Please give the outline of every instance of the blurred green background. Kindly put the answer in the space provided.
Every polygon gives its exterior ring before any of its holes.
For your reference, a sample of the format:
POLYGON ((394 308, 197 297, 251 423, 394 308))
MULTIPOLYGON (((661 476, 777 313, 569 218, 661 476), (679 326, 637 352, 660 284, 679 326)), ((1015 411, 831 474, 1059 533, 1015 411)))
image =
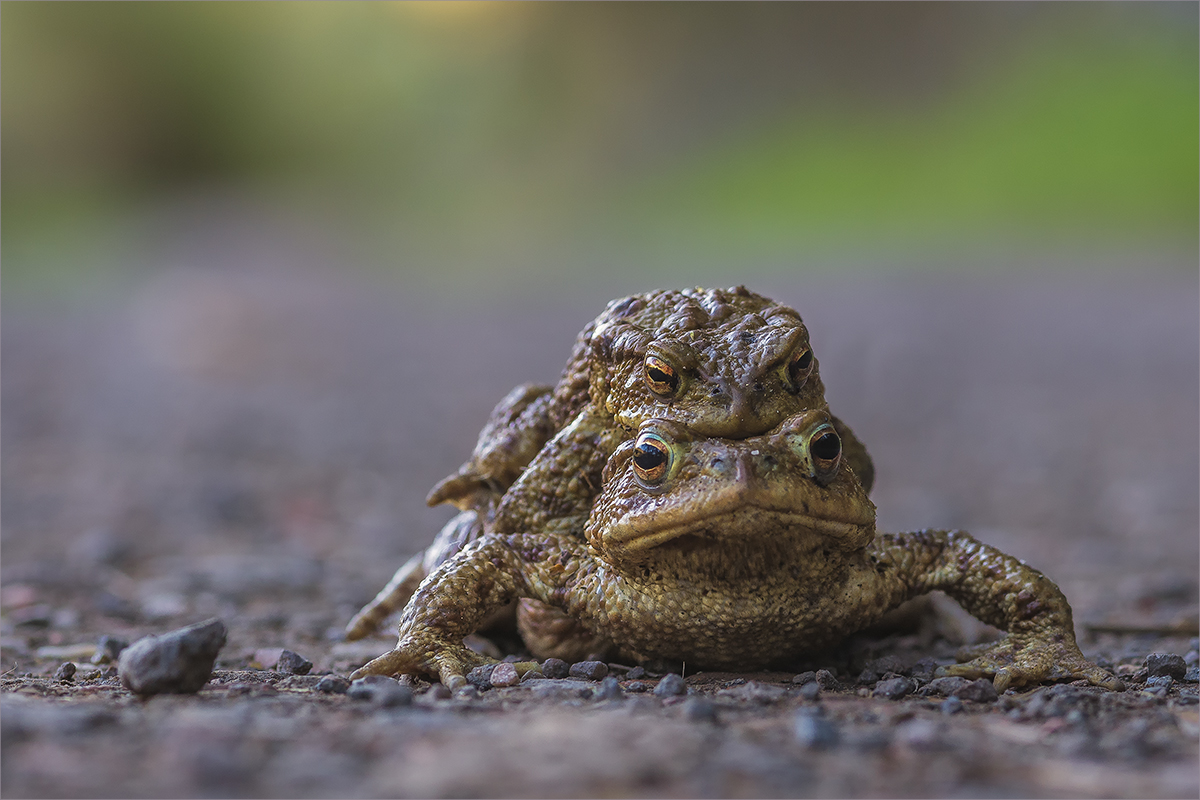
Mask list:
POLYGON ((699 283, 734 264, 755 264, 779 271, 1043 265, 1057 257, 1084 264, 1167 262, 1194 269, 1198 234, 1198 23, 1196 3, 800 3, 796 4, 386 3, 8 3, 0 7, 3 285, 6 293, 108 280, 144 260, 164 215, 217 206, 246 219, 284 219, 335 238, 348 259, 427 284, 482 287, 623 273, 654 283, 699 283))

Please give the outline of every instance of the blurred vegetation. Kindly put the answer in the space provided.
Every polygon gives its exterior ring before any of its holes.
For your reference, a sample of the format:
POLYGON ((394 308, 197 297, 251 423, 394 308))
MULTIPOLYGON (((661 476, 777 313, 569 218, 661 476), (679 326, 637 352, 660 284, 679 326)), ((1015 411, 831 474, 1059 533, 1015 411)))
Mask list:
POLYGON ((1123 247, 1196 252, 1200 203, 1197 7, 1194 3, 962 4, 914 3, 686 4, 492 3, 29 3, 0 5, 0 215, 5 285, 93 268, 151 237, 156 210, 193 196, 236 197, 317 219, 404 275, 425 269, 452 276, 487 268, 540 270, 618 262, 629 265, 758 260, 802 266, 815 254, 965 252, 974 247, 1123 247))

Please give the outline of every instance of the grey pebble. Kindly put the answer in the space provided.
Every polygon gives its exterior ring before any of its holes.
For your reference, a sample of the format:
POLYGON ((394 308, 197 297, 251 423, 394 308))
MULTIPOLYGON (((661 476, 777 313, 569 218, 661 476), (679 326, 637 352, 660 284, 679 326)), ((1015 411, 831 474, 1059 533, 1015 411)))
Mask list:
POLYGON ((334 675, 326 675, 321 678, 315 686, 315 690, 322 693, 333 694, 346 694, 350 686, 350 682, 346 679, 340 676, 334 675))
POLYGON ((922 696, 938 695, 943 696, 954 696, 971 682, 964 678, 956 676, 948 676, 935 679, 929 682, 926 686, 922 687, 918 693, 922 696))
POLYGON ((387 708, 411 705, 413 701, 413 694, 410 688, 387 676, 372 675, 353 681, 347 689, 347 696, 355 700, 368 701, 380 707, 387 708))
POLYGON ((841 689, 841 685, 833 674, 828 670, 821 669, 815 672, 815 679, 822 689, 828 691, 835 691, 841 689))
POLYGON ((215 618, 158 636, 152 635, 139 640, 121 652, 118 669, 122 684, 131 691, 144 696, 162 693, 194 693, 199 691, 209 679, 218 654, 226 641, 226 627, 222 621, 215 618))
POLYGON ((542 674, 549 679, 560 679, 568 677, 570 665, 562 659, 554 658, 548 658, 541 664, 542 674))
POLYGON ((937 660, 932 658, 926 658, 920 660, 913 665, 909 671, 909 675, 920 682, 928 682, 933 680, 936 671, 939 667, 937 660))
POLYGON ((649 684, 640 680, 629 681, 625 686, 624 690, 629 693, 642 693, 648 691, 650 688, 649 684))
POLYGON ((995 702, 999 697, 991 680, 981 678, 970 682, 953 692, 953 696, 960 699, 983 703, 995 702))
POLYGON ((821 693, 821 686, 814 680, 802 685, 797 694, 803 699, 809 701, 814 701, 818 699, 821 693))
POLYGON ((941 702, 940 709, 943 714, 950 715, 960 713, 963 709, 963 702, 956 696, 950 696, 941 702))
POLYGON ((645 668, 638 664, 627 672, 626 677, 629 680, 639 680, 646 677, 646 672, 645 668))
POLYGON ((493 687, 507 687, 517 685, 520 681, 520 676, 512 663, 504 662, 496 664, 490 675, 490 682, 493 687))
POLYGON ((891 700, 897 700, 913 692, 916 687, 915 682, 908 678, 902 677, 897 677, 891 679, 879 681, 875 686, 872 694, 876 697, 882 697, 891 700))
POLYGON ((312 662, 306 659, 293 651, 287 649, 283 649, 274 670, 286 675, 307 675, 311 670, 313 666, 312 662))
POLYGON ((577 662, 571 665, 568 673, 570 677, 583 678, 587 680, 599 681, 606 677, 608 673, 608 668, 605 662, 590 660, 586 661, 577 662))
POLYGON ((474 668, 467 673, 466 678, 468 683, 481 691, 485 691, 493 687, 490 679, 496 664, 486 664, 474 668))
POLYGON ((106 635, 102 635, 98 641, 97 646, 97 651, 93 656, 91 660, 93 664, 105 664, 112 663, 117 661, 122 651, 129 646, 126 641, 117 637, 106 635))
POLYGON ((808 671, 792 676, 791 683, 802 686, 816 680, 816 673, 813 671, 808 671))
POLYGON ((1187 665, 1181 656, 1170 653, 1153 653, 1146 656, 1144 666, 1150 677, 1169 676, 1176 679, 1183 679, 1187 671, 1187 665))
POLYGON ((836 746, 841 738, 835 725, 822 715, 814 714, 803 711, 796 716, 793 726, 794 734, 800 745, 806 748, 815 750, 824 749, 836 746))
POLYGON ((601 682, 599 686, 595 689, 594 696, 596 700, 621 700, 624 696, 624 692, 618 680, 612 676, 607 676, 601 682))
POLYGON ((684 715, 688 720, 696 722, 715 722, 717 719, 717 708, 715 703, 705 697, 696 696, 687 699, 683 705, 684 715))
POLYGON ((667 673, 658 683, 653 692, 656 696, 663 697, 668 697, 686 694, 687 688, 685 680, 677 673, 667 673))
POLYGON ((1200 667, 1196 666, 1192 666, 1187 671, 1182 679, 1186 682, 1195 683, 1200 682, 1200 667))
POLYGON ((1175 680, 1169 675, 1159 675, 1161 676, 1149 677, 1146 681, 1147 688, 1156 687, 1161 687, 1169 690, 1175 680))
POLYGON ((61 664, 57 669, 54 676, 55 679, 64 682, 72 682, 76 672, 76 665, 72 662, 67 661, 61 664))

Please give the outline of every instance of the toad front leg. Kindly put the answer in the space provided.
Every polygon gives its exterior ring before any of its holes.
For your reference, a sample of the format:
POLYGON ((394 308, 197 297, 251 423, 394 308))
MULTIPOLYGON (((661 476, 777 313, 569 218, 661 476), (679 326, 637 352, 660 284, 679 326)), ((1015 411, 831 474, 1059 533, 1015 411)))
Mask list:
POLYGON ((518 597, 528 597, 551 603, 560 598, 577 578, 577 569, 587 545, 567 537, 492 534, 478 539, 432 573, 421 585, 406 607, 399 626, 399 640, 395 649, 369 662, 351 676, 353 680, 371 674, 393 675, 399 673, 433 675, 452 690, 465 684, 465 675, 471 668, 494 661, 466 648, 462 639, 475 631, 483 620, 491 613, 518 597))
POLYGON ((1067 679, 1084 679, 1092 684, 1119 691, 1125 687, 1121 681, 1082 656, 1075 639, 1071 608, 1059 588, 1042 573, 962 532, 923 531, 914 533, 881 535, 872 546, 880 578, 906 599, 938 588, 956 600, 972 615, 1007 632, 1008 636, 996 643, 971 650, 968 662, 943 668, 940 674, 973 678, 992 677, 997 692, 1020 685, 1067 679))

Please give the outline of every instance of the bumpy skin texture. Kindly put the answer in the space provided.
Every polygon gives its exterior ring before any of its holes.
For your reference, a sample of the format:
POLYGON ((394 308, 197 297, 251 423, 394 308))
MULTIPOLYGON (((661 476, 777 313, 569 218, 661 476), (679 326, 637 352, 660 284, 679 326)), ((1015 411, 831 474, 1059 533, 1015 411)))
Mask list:
MULTIPOLYGON (((514 502, 504 494, 523 475, 522 501, 536 503, 541 489, 553 489, 576 474, 576 453, 558 446, 545 446, 557 432, 586 416, 588 428, 599 426, 629 432, 651 417, 681 423, 698 436, 740 439, 766 433, 787 417, 807 409, 827 409, 818 363, 811 349, 807 330, 796 311, 737 286, 731 289, 660 291, 616 300, 579 335, 559 383, 555 386, 519 385, 497 405, 481 433, 471 459, 431 491, 429 505, 450 502, 465 512, 451 521, 428 549, 402 566, 385 589, 348 623, 347 638, 354 639, 370 634, 385 617, 406 602, 423 577, 473 539, 497 529, 492 522, 499 503, 507 503, 512 518, 514 502), (653 381, 666 370, 670 381, 653 381)), ((833 417, 849 465, 869 492, 875 468, 866 450, 846 424, 833 417)), ((570 495, 577 513, 586 514, 599 488, 598 483, 570 495)))
MULTIPOLYGON (((601 481, 603 486, 585 520, 575 512, 529 517, 530 505, 517 502, 503 527, 474 541, 428 576, 404 611, 398 645, 354 674, 427 673, 456 688, 471 667, 490 661, 464 647, 462 641, 488 613, 521 596, 556 607, 594 633, 617 643, 635 657, 679 659, 697 667, 743 669, 787 663, 801 654, 820 650, 871 624, 902 601, 937 588, 943 590, 979 618, 1009 632, 1007 637, 944 674, 993 677, 997 689, 1063 678, 1083 678, 1097 685, 1120 689, 1118 680, 1084 659, 1075 643, 1070 606, 1056 586, 1039 572, 961 532, 927 531, 876 536, 873 504, 841 456, 831 418, 821 409, 791 416, 768 435, 741 440, 699 438, 690 428, 665 420, 646 420, 635 440, 622 441, 602 466, 593 455, 583 455, 580 482, 601 481)), ((588 427, 584 415, 555 438, 570 449, 597 447, 612 433, 588 427)))

